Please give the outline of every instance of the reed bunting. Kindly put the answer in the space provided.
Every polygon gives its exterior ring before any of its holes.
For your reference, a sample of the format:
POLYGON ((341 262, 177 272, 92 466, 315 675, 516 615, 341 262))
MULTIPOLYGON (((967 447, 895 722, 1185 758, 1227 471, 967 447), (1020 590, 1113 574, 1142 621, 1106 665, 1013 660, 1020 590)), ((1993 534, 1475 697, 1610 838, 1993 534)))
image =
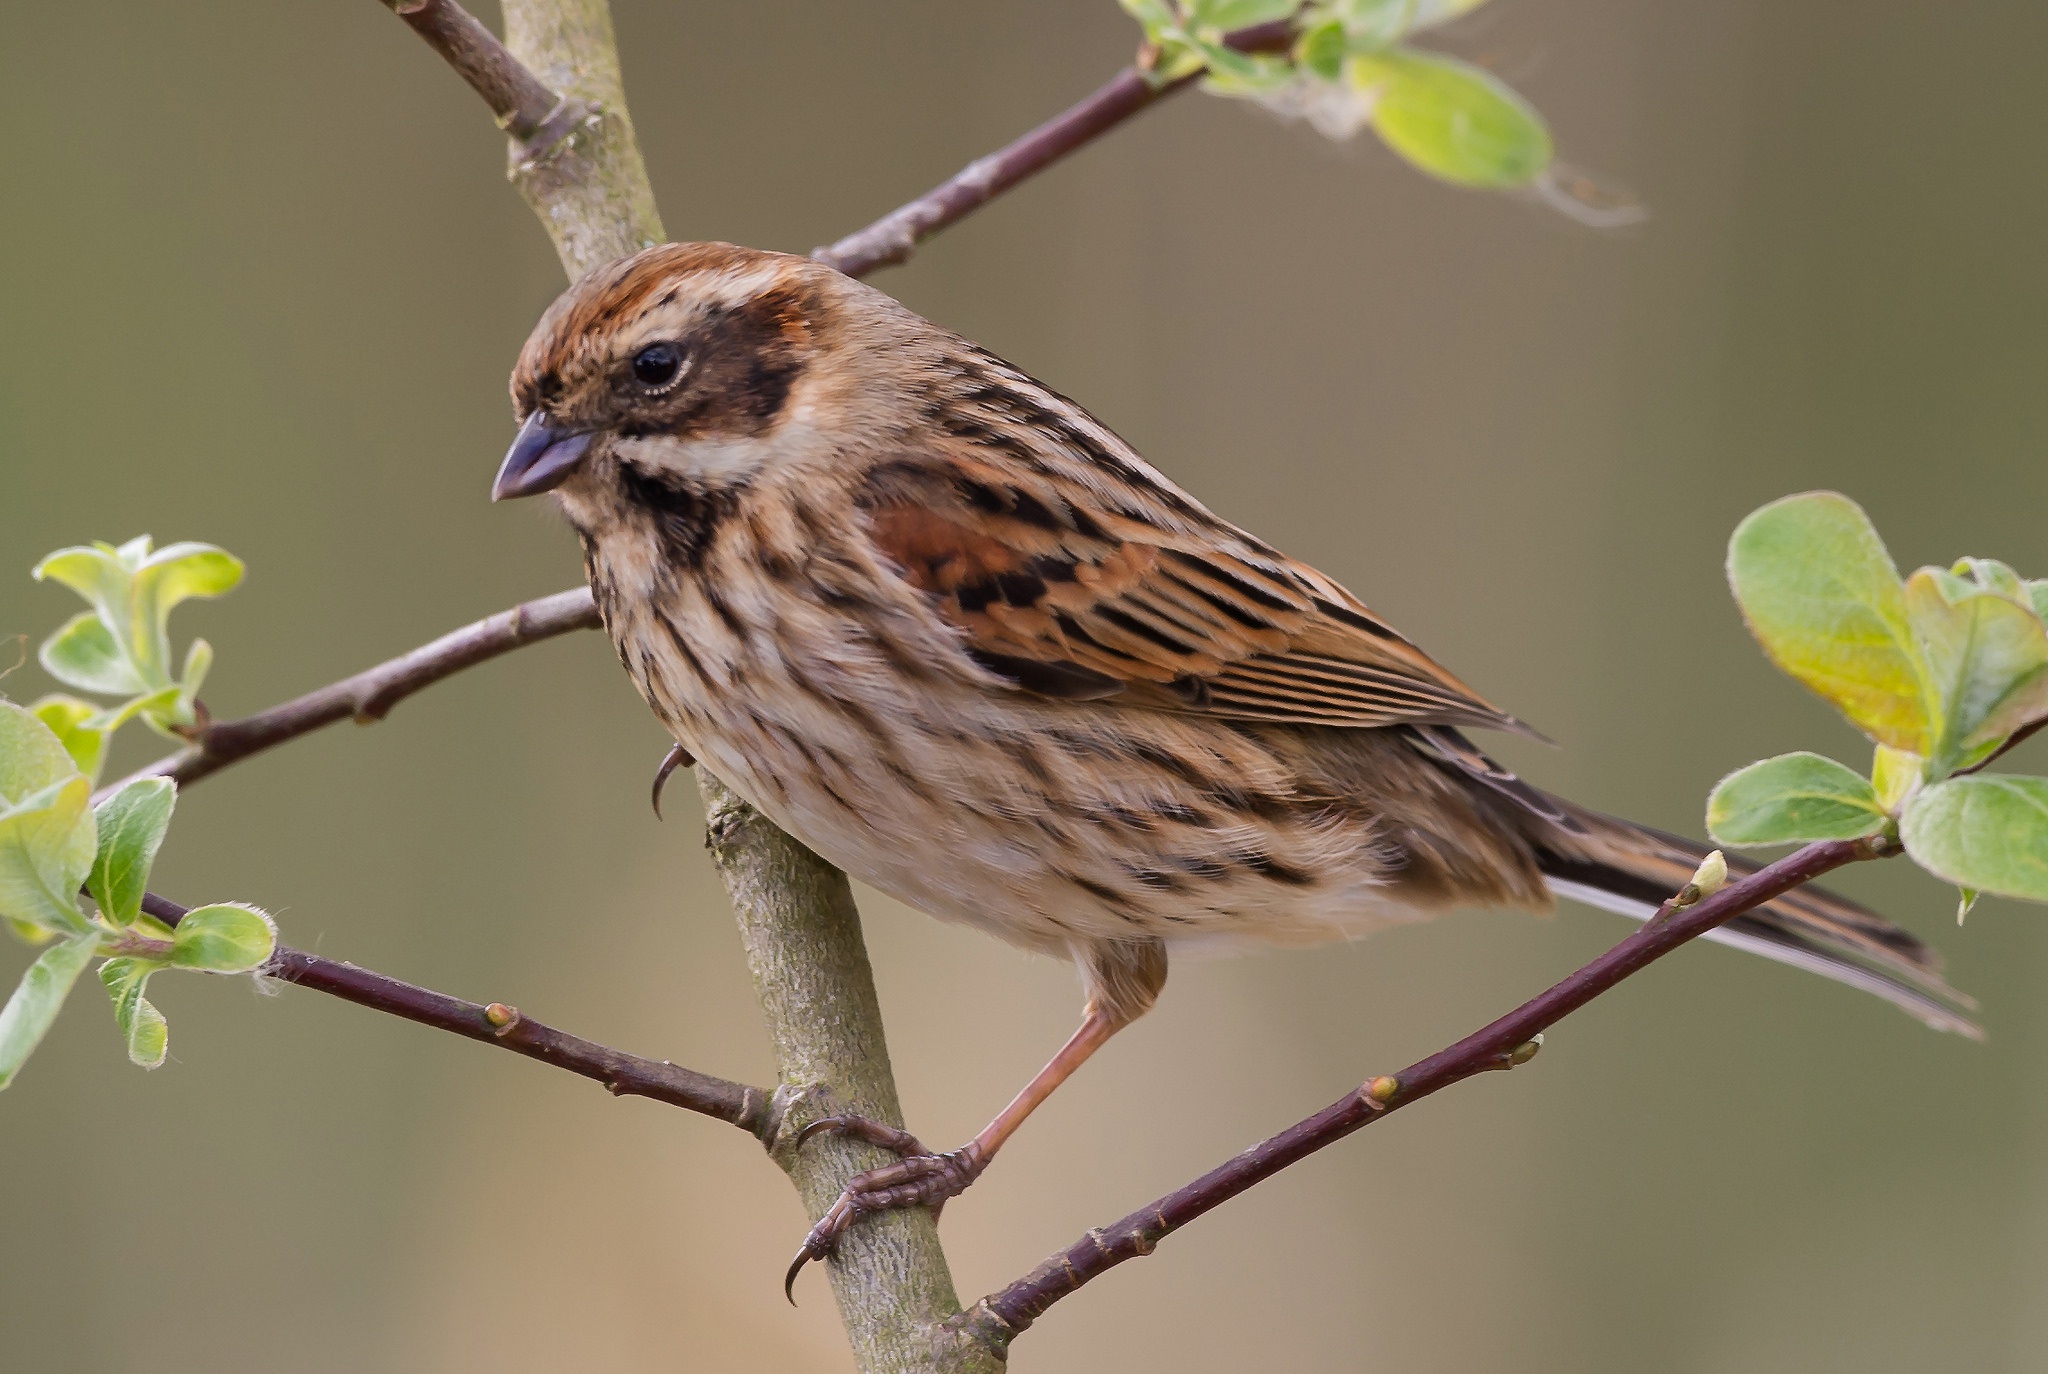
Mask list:
MULTIPOLYGON (((1475 748, 1464 729, 1524 730, 1334 581, 1211 513, 1072 400, 870 287, 805 258, 707 243, 657 246, 587 274, 548 309, 521 354, 510 386, 521 426, 495 482, 496 500, 550 492, 581 538, 588 578, 612 642, 638 690, 678 743, 780 826, 848 873, 923 911, 1077 965, 1087 996, 1081 1027, 1024 1090, 960 1151, 929 1155, 906 1133, 850 1116, 815 1124, 894 1148, 902 1161, 857 1177, 809 1235, 790 1276, 865 1212, 940 1202, 967 1187, 1031 1111, 1115 1032, 1150 1009, 1180 951, 1340 940, 1465 905, 1545 908, 1560 894, 1642 918, 1689 880, 1703 847, 1578 807, 1527 784, 1475 748)), ((1975 1033, 1924 944, 1876 915, 1825 892, 1801 889, 1715 932, 1713 937, 1870 991, 1943 1029, 1975 1033)))

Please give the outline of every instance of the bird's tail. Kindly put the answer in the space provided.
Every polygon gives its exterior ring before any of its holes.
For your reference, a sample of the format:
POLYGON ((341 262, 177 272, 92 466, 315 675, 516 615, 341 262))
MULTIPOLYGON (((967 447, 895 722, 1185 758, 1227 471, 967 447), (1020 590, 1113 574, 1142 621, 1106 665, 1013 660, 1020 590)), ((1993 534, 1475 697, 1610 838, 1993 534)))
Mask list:
MULTIPOLYGON (((1867 909, 1824 890, 1805 885, 1708 933, 1707 937, 1875 994, 1934 1028, 1981 1039, 1983 1031, 1968 1014, 1977 1004, 1941 979, 1939 956, 1918 938, 1867 909)), ((1685 885, 1709 850, 1703 845, 1594 812, 1543 794, 1566 820, 1538 862, 1555 893, 1639 920, 1647 920, 1661 904, 1685 885)), ((1756 871, 1757 865, 1729 858, 1730 874, 1737 877, 1756 871)))

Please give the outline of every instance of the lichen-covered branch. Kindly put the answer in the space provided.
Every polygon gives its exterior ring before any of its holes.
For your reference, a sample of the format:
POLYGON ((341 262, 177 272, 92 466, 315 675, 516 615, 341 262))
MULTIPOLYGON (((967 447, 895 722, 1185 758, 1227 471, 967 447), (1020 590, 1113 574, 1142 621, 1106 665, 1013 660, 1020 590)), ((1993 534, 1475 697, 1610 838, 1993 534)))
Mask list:
MULTIPOLYGON (((699 772, 714 814, 714 845, 740 919, 785 1086, 817 1084, 872 1109, 900 1116, 857 915, 846 878, 699 772)), ((512 175, 550 235, 570 277, 665 237, 626 108, 609 8, 604 0, 504 0, 507 40, 514 54, 552 88, 582 101, 592 113, 571 135, 537 156, 514 142, 512 175)), ((843 1323, 863 1374, 994 1369, 986 1350, 953 1335, 941 1323, 959 1310, 949 1270, 929 1216, 892 1219, 832 1263, 843 1323)), ((863 1164, 859 1150, 836 1142, 825 1149, 781 1150, 775 1155, 796 1181, 814 1219, 863 1164)))
MULTIPOLYGON (((779 1129, 769 1148, 796 1183, 811 1218, 822 1216, 854 1173, 893 1161, 893 1156, 854 1139, 820 1135, 796 1149, 800 1128, 822 1116, 851 1111, 901 1127, 902 1117, 858 915, 844 875, 781 832, 701 768, 698 780, 707 811, 710 849, 728 888, 782 1078, 777 1096, 779 1129)), ((960 1309, 929 1211, 914 1208, 869 1217, 843 1237, 829 1267, 834 1292, 862 1371, 991 1371, 1001 1366, 991 1353, 945 1325, 960 1309)))

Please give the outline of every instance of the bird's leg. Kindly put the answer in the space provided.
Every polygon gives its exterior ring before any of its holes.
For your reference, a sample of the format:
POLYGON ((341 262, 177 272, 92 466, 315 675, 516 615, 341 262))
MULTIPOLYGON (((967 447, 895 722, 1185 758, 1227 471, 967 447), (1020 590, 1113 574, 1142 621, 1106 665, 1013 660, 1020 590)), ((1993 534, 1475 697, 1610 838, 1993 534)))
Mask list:
POLYGON ((942 1154, 929 1153, 910 1133, 864 1117, 843 1114, 809 1123, 798 1136, 798 1147, 814 1133, 826 1132, 858 1138, 899 1154, 899 1162, 858 1174, 810 1232, 786 1275, 785 1294, 791 1295, 795 1279, 805 1264, 831 1253, 840 1235, 860 1217, 879 1211, 921 1205, 933 1207, 935 1215, 946 1200, 964 1191, 984 1171, 999 1148, 1052 1092, 1132 1018, 1092 999, 1080 1027, 1016 1097, 962 1149, 942 1154))

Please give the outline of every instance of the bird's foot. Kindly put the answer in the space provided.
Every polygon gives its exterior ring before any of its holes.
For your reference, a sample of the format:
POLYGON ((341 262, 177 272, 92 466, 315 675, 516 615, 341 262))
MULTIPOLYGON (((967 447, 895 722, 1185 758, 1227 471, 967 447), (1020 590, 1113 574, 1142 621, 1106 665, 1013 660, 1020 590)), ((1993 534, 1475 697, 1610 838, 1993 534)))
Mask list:
POLYGON ((899 1161, 856 1175, 807 1236, 785 1277, 785 1294, 793 1304, 793 1284, 806 1263, 831 1254, 842 1234, 861 1217, 883 1211, 916 1206, 932 1206, 935 1220, 945 1201, 965 1191, 985 1169, 989 1158, 976 1142, 943 1155, 930 1152, 909 1132, 861 1116, 847 1115, 822 1118, 806 1126, 797 1137, 798 1149, 813 1134, 824 1133, 855 1137, 898 1154, 899 1161))

